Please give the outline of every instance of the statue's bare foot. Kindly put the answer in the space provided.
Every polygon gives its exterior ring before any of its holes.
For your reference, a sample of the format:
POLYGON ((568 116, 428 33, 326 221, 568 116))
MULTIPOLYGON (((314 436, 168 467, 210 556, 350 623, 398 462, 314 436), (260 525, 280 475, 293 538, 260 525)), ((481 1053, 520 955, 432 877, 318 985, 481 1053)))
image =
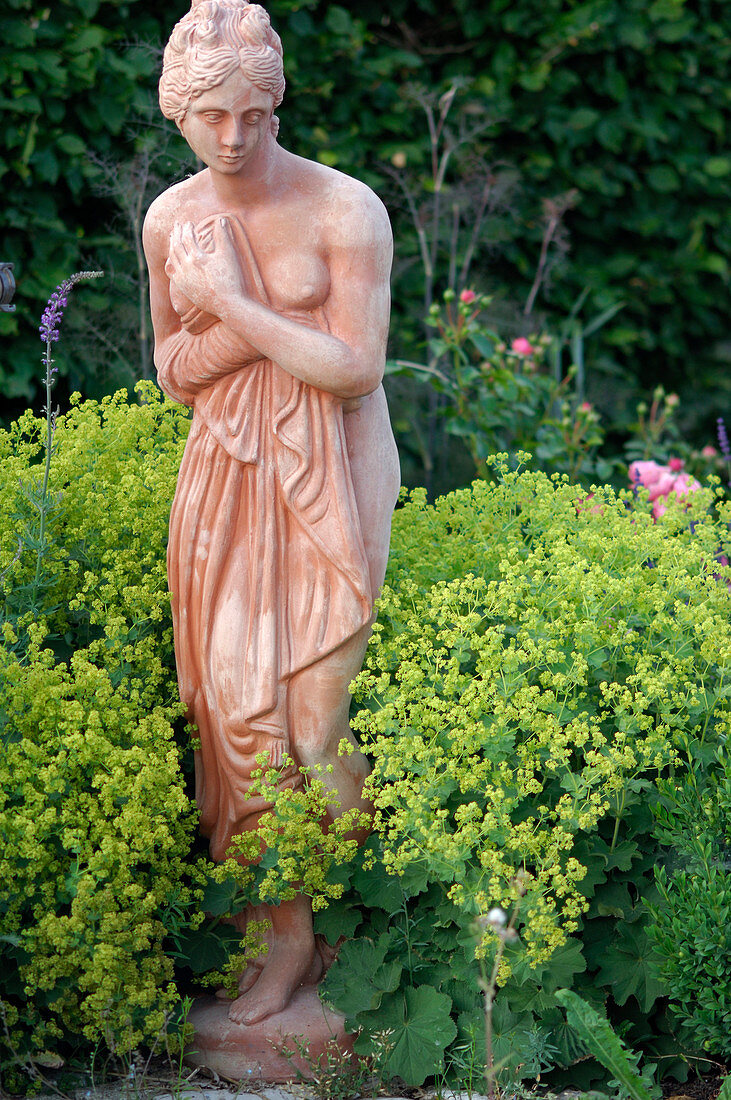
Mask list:
POLYGON ((242 973, 239 979, 238 986, 239 995, 243 994, 253 987, 261 975, 265 965, 265 959, 260 960, 262 961, 257 960, 249 964, 242 973))
POLYGON ((229 1017, 233 1022, 250 1025, 283 1011, 289 1003, 297 989, 304 985, 316 984, 322 975, 322 964, 313 943, 309 943, 304 951, 294 951, 291 943, 282 942, 272 947, 264 967, 254 978, 249 988, 233 1002, 229 1010, 229 1017))
POLYGON ((229 994, 225 987, 220 987, 216 990, 215 995, 218 1000, 222 1000, 233 1001, 236 997, 248 991, 258 979, 262 971, 264 964, 264 960, 260 961, 256 961, 248 964, 242 972, 238 980, 238 994, 229 994))

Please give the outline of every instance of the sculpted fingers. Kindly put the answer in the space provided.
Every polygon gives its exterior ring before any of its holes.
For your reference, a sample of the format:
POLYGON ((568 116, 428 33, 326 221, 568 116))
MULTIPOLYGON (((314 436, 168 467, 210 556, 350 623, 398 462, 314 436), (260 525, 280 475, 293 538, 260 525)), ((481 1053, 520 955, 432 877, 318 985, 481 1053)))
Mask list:
POLYGON ((214 248, 230 255, 237 259, 235 246, 233 237, 228 219, 224 217, 220 217, 214 224, 213 228, 214 248))
POLYGON ((179 264, 194 258, 196 253, 200 251, 193 225, 189 222, 181 223, 176 222, 173 227, 170 240, 170 247, 169 258, 179 264))
POLYGON ((198 240, 195 228, 191 222, 186 222, 181 225, 180 241, 182 247, 185 251, 187 256, 192 259, 198 259, 202 253, 198 240))

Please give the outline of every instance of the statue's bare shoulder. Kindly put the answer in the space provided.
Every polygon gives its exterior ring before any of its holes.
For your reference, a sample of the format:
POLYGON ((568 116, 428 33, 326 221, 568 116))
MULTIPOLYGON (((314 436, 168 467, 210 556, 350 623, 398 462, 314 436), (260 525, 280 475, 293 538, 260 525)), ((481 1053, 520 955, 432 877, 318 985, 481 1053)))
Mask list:
POLYGON ((308 204, 313 206, 327 246, 335 249, 365 247, 390 254, 393 246, 390 222, 385 206, 373 191, 365 184, 331 167, 297 157, 291 156, 297 188, 309 198, 308 204))
POLYGON ((144 223, 143 236, 146 251, 164 247, 166 256, 173 224, 181 218, 181 210, 197 197, 200 189, 200 178, 201 172, 175 184, 158 196, 149 207, 144 223))

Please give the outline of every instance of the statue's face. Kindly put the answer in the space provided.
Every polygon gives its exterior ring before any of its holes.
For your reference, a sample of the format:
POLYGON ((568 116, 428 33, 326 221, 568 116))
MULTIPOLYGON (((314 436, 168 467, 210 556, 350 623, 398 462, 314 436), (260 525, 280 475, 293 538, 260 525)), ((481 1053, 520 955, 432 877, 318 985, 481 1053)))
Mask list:
POLYGON ((257 88, 249 81, 241 70, 236 70, 221 84, 204 92, 193 100, 180 127, 182 133, 192 150, 211 170, 228 175, 236 174, 250 164, 268 141, 273 141, 270 127, 275 101, 270 94, 257 88))

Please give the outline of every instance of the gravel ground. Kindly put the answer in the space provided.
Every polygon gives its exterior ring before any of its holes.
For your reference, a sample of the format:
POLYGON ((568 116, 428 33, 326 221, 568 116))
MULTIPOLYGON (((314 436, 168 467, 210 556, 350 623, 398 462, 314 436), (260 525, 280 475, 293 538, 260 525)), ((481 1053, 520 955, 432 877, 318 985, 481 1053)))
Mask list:
MULTIPOLYGON (((54 1089, 42 1091, 34 1100, 106 1100, 331 1100, 326 1092, 301 1084, 270 1086, 248 1083, 237 1088, 229 1084, 225 1085, 206 1080, 173 1084, 171 1080, 166 1085, 155 1075, 135 1083, 129 1082, 107 1083, 66 1092, 54 1089)), ((387 1094, 367 1088, 352 1096, 352 1100, 439 1100, 488 1100, 484 1095, 474 1092, 457 1092, 447 1089, 437 1093, 434 1089, 410 1090, 409 1096, 387 1094)), ((340 1100, 344 1100, 343 1094, 339 1089, 337 1095, 340 1100)))
MULTIPOLYGON (((124 1084, 105 1084, 92 1089, 81 1089, 68 1093, 46 1091, 38 1095, 34 1100, 60 1100, 61 1095, 69 1100, 326 1100, 322 1093, 314 1091, 306 1086, 296 1085, 256 1087, 251 1091, 250 1086, 237 1090, 233 1087, 219 1087, 214 1085, 186 1086, 179 1089, 174 1087, 166 1091, 149 1083, 137 1088, 124 1084)), ((488 1100, 481 1094, 445 1090, 438 1094, 433 1090, 419 1090, 417 1100, 488 1100)), ((355 1100, 414 1100, 414 1092, 410 1097, 386 1095, 369 1090, 359 1093, 355 1100)))

